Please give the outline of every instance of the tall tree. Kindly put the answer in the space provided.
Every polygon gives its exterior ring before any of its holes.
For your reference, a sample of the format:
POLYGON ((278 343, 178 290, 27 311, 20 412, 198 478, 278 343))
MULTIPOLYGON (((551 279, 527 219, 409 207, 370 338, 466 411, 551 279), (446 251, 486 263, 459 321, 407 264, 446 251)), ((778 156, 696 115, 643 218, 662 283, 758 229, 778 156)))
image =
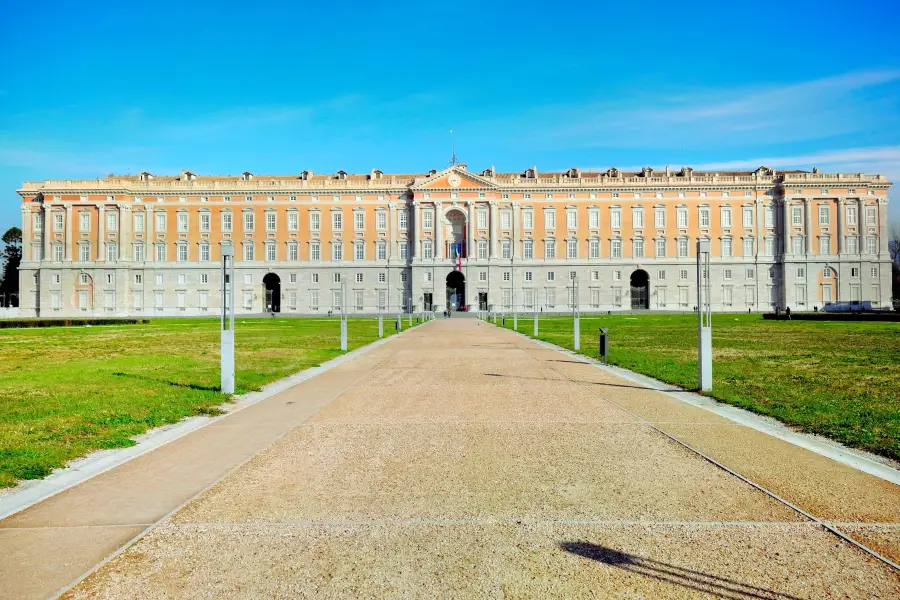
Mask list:
POLYGON ((892 265, 892 296, 895 308, 900 309, 900 224, 895 224, 891 229, 889 243, 889 249, 892 265))
POLYGON ((12 227, 3 234, 2 239, 4 246, 0 254, 3 260, 3 266, 2 279, 0 279, 0 301, 6 306, 18 306, 19 282, 18 272, 22 254, 22 231, 17 227, 12 227))

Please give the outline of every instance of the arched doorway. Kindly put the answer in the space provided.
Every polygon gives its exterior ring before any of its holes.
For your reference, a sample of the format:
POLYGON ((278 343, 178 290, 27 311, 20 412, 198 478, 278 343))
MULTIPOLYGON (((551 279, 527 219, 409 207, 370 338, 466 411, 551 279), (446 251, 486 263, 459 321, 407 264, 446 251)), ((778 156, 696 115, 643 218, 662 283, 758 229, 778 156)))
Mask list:
POLYGON ((457 208, 451 208, 445 213, 441 223, 443 240, 445 245, 444 252, 444 256, 453 260, 456 260, 458 256, 468 257, 468 249, 466 248, 467 230, 467 221, 465 213, 461 210, 457 208))
POLYGON ((649 276, 647 272, 643 270, 637 270, 632 273, 630 278, 631 292, 631 309, 649 309, 649 276))
POLYGON ((280 299, 281 295, 280 282, 280 278, 274 273, 269 273, 264 276, 263 280, 266 296, 264 305, 266 312, 280 312, 280 299))
POLYGON ((446 282, 446 305, 448 310, 463 310, 465 306, 465 278, 462 272, 454 270, 447 275, 446 282))

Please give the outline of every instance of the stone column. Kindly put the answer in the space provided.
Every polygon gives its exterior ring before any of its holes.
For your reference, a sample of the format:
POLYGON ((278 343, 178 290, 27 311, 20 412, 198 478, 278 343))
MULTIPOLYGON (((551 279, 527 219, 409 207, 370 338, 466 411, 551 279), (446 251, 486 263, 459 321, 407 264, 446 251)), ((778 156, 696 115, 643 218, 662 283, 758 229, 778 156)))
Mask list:
POLYGON ((498 203, 495 201, 490 201, 490 252, 490 256, 493 260, 498 257, 499 225, 499 212, 498 203))
POLYGON ((65 261, 70 262, 72 261, 72 248, 75 237, 74 233, 73 220, 72 216, 73 212, 73 208, 72 204, 67 204, 65 207, 66 212, 65 223, 65 247, 64 254, 65 261))
POLYGON ((878 236, 878 259, 887 259, 889 256, 889 238, 890 238, 888 226, 888 197, 882 197, 877 200, 877 220, 878 226, 877 230, 878 236))
MULTIPOLYGON (((762 255, 763 247, 764 249, 765 217, 765 206, 762 200, 757 199, 756 202, 757 213, 756 226, 756 231, 757 235, 755 253, 757 257, 762 255)), ((757 275, 757 281, 760 279, 757 275)))
MULTIPOLYGON (((857 200, 857 246, 858 254, 861 255, 864 253, 865 236, 862 234, 866 231, 865 226, 865 217, 864 213, 865 205, 861 196, 857 200)), ((861 268, 860 276, 861 284, 862 286, 862 268, 861 268)))
POLYGON ((123 204, 118 204, 119 226, 119 259, 126 262, 130 260, 132 218, 130 206, 123 204))
POLYGON ((512 209, 513 245, 512 252, 513 259, 519 259, 521 254, 520 243, 520 203, 516 202, 512 202, 512 209))
POLYGON ((804 201, 805 247, 805 251, 808 256, 812 253, 812 237, 811 216, 810 212, 811 206, 810 198, 806 197, 804 201))
POLYGON ((441 260, 444 258, 443 235, 443 227, 441 215, 441 203, 435 203, 434 206, 433 227, 434 226, 435 247, 434 255, 437 260, 441 260))
POLYGON ((32 214, 30 205, 24 202, 21 208, 22 212, 22 261, 34 261, 32 239, 32 214))
POLYGON ((414 199, 413 204, 413 217, 409 224, 410 226, 408 229, 411 245, 411 252, 410 256, 416 259, 420 258, 420 249, 418 245, 421 241, 420 230, 420 216, 419 201, 414 199))
POLYGON ((784 255, 787 256, 791 255, 791 244, 790 235, 792 226, 791 213, 790 215, 791 207, 789 200, 786 198, 783 199, 783 247, 784 255))
POLYGON ((844 201, 843 197, 838 199, 837 222, 837 230, 836 232, 838 240, 838 254, 843 255, 845 251, 845 214, 844 201))
POLYGON ((467 226, 467 257, 477 258, 477 251, 475 247, 476 212, 476 204, 474 200, 469 202, 469 214, 467 226))
POLYGON ((145 205, 143 208, 145 216, 144 255, 145 262, 151 262, 155 261, 154 233, 155 221, 155 215, 151 208, 151 207, 145 205))
POLYGON ((43 240, 43 255, 42 257, 43 261, 49 261, 52 257, 51 251, 52 229, 53 225, 52 218, 52 210, 53 206, 46 202, 43 206, 42 226, 43 240))
POLYGON ((105 244, 106 240, 105 227, 105 206, 101 203, 98 207, 99 219, 98 217, 97 253, 96 258, 97 262, 105 262, 105 244))

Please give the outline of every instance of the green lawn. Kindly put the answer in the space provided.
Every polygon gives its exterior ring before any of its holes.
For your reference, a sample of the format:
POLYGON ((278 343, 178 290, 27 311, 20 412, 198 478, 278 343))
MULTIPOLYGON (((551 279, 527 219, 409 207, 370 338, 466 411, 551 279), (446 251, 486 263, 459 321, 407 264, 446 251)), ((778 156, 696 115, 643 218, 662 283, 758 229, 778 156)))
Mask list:
MULTIPOLYGON (((824 435, 848 445, 900 460, 900 323, 873 323, 794 321, 765 321, 759 315, 721 314, 713 315, 713 387, 708 396, 775 418, 802 431, 824 435)), ((688 389, 697 388, 697 332, 695 315, 581 316, 581 353, 597 357, 599 327, 608 327, 610 335, 609 362, 688 389)), ((572 317, 544 317, 539 321, 539 339, 572 349, 573 342, 572 317)), ((533 319, 519 318, 519 332, 532 335, 533 319)), ((512 317, 507 317, 507 327, 512 328, 512 317)))
MULTIPOLYGON (((230 399, 219 392, 219 324, 217 319, 159 319, 143 325, 134 325, 0 330, 0 487, 14 486, 17 480, 40 478, 73 459, 94 450, 134 445, 130 437, 192 415, 217 414, 217 407, 230 399)), ((339 319, 236 319, 236 394, 258 389, 270 382, 340 355, 339 319)), ((377 319, 349 319, 348 342, 351 350, 377 339, 377 319)), ((385 319, 385 336, 394 332, 393 321, 385 319)))

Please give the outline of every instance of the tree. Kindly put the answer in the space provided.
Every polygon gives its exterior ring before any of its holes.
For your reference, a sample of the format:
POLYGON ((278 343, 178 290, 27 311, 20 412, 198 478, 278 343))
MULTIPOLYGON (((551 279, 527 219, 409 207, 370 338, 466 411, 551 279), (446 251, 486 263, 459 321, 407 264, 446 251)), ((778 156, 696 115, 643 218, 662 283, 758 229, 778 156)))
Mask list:
POLYGON ((3 262, 2 280, 0 278, 0 302, 7 306, 18 306, 19 282, 18 272, 22 254, 22 231, 17 227, 11 227, 2 235, 3 248, 0 252, 3 262))
POLYGON ((891 258, 892 276, 892 296, 895 308, 900 309, 900 224, 894 224, 890 232, 888 246, 891 258))

